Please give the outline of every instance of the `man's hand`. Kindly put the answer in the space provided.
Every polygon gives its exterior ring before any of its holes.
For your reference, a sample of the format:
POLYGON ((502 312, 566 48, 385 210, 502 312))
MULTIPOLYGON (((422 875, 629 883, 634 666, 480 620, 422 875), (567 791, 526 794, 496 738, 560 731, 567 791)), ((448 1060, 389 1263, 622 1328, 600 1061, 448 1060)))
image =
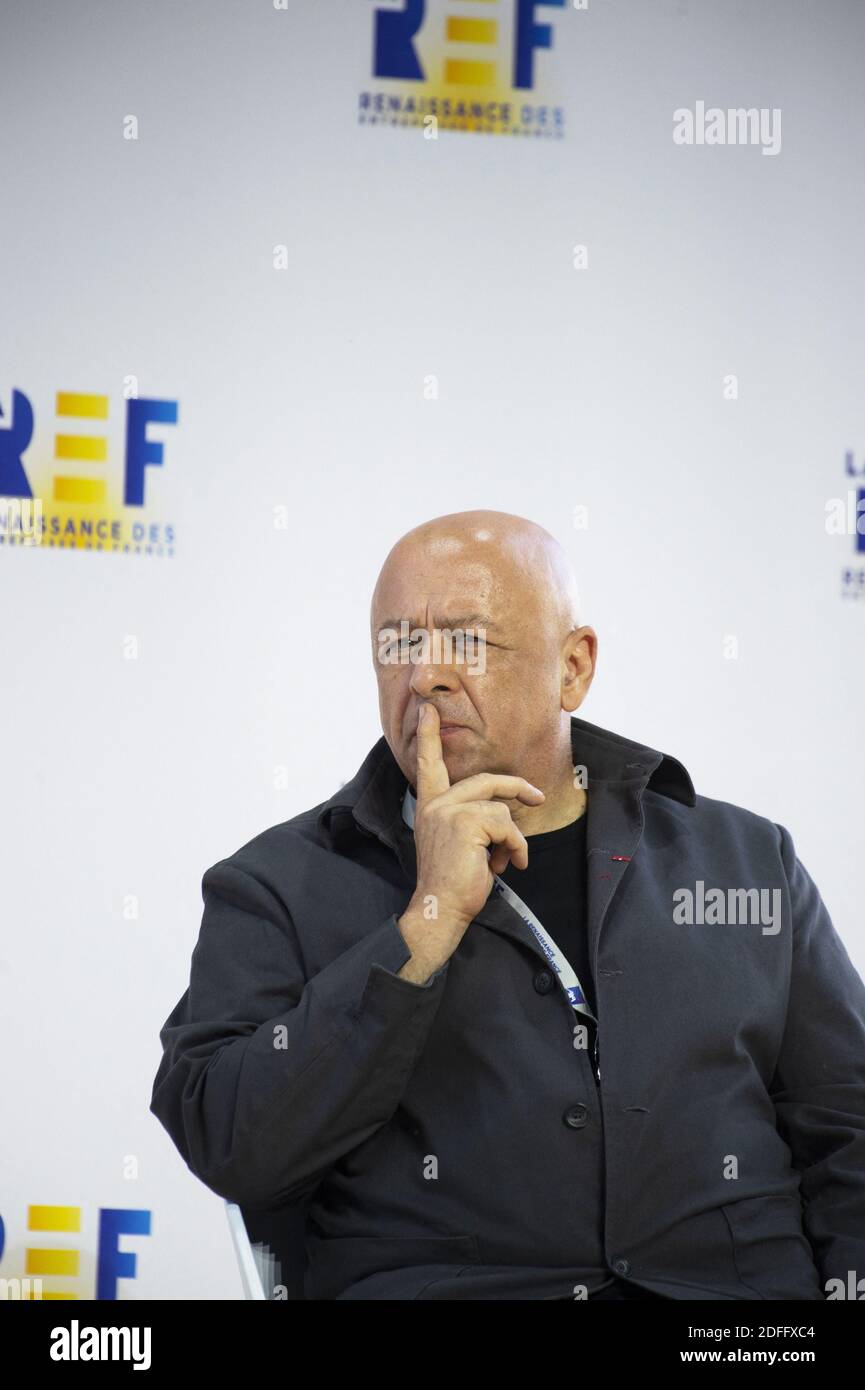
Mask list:
POLYGON ((417 735, 417 794, 414 828, 417 859, 417 887, 399 925, 414 957, 398 973, 419 983, 451 956, 468 926, 487 900, 495 874, 501 873, 510 861, 521 870, 528 865, 528 845, 503 801, 516 799, 533 806, 544 801, 544 793, 522 777, 491 773, 476 774, 452 785, 443 759, 439 715, 434 705, 420 705, 417 735), (435 916, 428 915, 430 900, 434 905, 435 916))

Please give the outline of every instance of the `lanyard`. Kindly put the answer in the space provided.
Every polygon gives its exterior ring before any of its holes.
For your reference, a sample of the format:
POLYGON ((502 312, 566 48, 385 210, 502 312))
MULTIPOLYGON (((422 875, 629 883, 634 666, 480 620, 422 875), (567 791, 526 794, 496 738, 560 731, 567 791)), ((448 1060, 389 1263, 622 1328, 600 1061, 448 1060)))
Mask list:
MULTIPOLYGON (((594 1052, 594 1067, 596 1079, 600 1082, 600 1072, 598 1066, 598 1022, 590 1008, 575 971, 560 948, 547 934, 538 918, 516 893, 497 875, 493 874, 493 890, 505 899, 535 936, 550 966, 554 971, 565 994, 576 1013, 584 1015, 595 1023, 594 1052)), ((413 829, 416 799, 407 785, 403 801, 403 820, 413 829)))

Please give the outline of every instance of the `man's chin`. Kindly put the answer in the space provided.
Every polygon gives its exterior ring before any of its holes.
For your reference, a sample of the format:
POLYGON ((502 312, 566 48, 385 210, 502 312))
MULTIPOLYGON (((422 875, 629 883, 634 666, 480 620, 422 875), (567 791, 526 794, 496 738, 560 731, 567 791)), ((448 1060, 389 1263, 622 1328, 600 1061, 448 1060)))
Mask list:
MULTIPOLYGON (((482 772, 490 770, 484 763, 477 749, 470 751, 449 747, 443 742, 442 757, 451 784, 482 772)), ((403 758, 398 762, 412 789, 416 792, 417 761, 416 750, 416 736, 412 734, 405 749, 403 758), (410 769, 407 774, 406 767, 410 769)))
MULTIPOLYGON (((476 757, 470 757, 455 750, 449 750, 444 748, 442 757, 451 785, 484 770, 479 764, 476 757)), ((416 759, 414 769, 416 776, 416 759)))

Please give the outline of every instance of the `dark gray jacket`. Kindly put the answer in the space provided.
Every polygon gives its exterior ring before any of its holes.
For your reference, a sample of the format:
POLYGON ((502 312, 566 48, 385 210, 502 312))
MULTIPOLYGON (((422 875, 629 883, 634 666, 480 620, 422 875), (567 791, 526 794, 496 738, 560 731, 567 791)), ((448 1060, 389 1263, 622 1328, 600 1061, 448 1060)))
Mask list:
POLYGON ((212 1190, 248 1208, 309 1200, 307 1297, 379 1299, 545 1299, 603 1286, 613 1273, 676 1299, 822 1299, 829 1278, 865 1277, 865 989, 784 826, 730 804, 697 795, 679 761, 586 722, 572 719, 574 764, 587 766, 588 930, 599 1017, 600 1085, 587 1052, 573 1047, 574 1014, 531 933, 508 904, 493 892, 446 965, 424 986, 397 977, 410 953, 397 924, 416 882, 414 840, 400 813, 405 780, 382 737, 352 780, 326 802, 266 831, 203 874, 204 912, 188 988, 160 1032, 164 1050, 150 1104, 194 1174, 212 1190), (702 889, 761 890, 780 907, 777 921, 681 924, 674 904, 702 889))

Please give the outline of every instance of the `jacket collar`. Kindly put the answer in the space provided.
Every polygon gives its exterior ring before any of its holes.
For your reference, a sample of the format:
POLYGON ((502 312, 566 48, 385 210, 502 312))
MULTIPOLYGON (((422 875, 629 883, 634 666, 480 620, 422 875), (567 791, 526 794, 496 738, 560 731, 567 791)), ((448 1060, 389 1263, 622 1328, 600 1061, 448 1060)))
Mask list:
MULTIPOLYGON (((691 807, 697 803, 691 778, 682 763, 674 757, 588 722, 571 716, 571 735, 574 766, 585 766, 589 799, 595 784, 622 784, 630 789, 638 789, 641 783, 648 789, 691 807)), ((336 833, 355 826, 395 847, 393 830, 402 826, 402 804, 407 782, 383 735, 369 752, 354 777, 325 802, 319 811, 318 824, 336 833)))
MULTIPOLYGON (((572 716, 571 729, 574 766, 586 767, 587 933, 591 960, 597 961, 599 939, 611 902, 641 842, 644 823, 642 792, 647 788, 691 808, 697 804, 690 774, 676 758, 572 716)), ((409 883, 416 883, 417 863, 413 831, 403 821, 403 800, 407 783, 383 736, 372 748, 355 776, 319 809, 318 824, 326 828, 337 851, 342 835, 354 839, 358 834, 375 837, 394 852, 409 883)), ((492 891, 474 922, 521 943, 546 963, 538 942, 517 911, 500 895, 492 891)))

